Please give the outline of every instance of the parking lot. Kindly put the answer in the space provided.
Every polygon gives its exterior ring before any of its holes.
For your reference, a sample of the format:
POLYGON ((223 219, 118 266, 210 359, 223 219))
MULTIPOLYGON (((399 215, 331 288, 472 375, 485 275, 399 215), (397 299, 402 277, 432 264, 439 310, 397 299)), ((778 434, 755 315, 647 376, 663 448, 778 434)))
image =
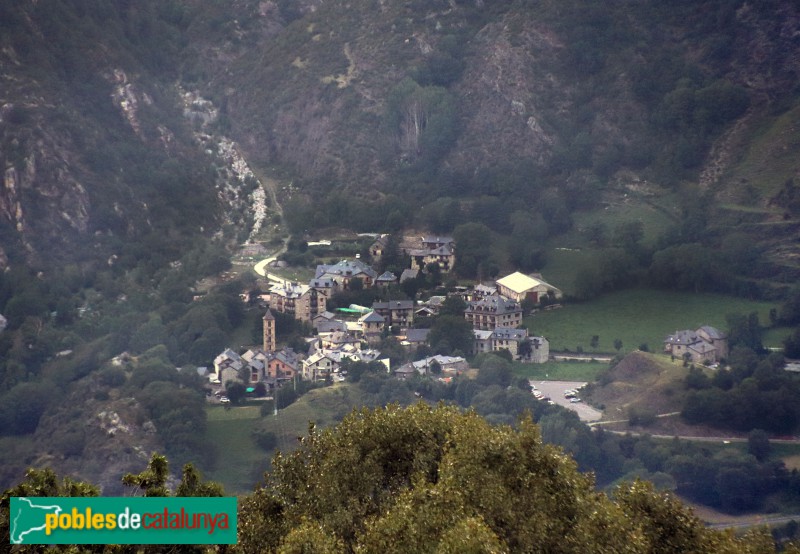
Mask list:
POLYGON ((574 389, 578 392, 577 397, 581 397, 581 388, 587 384, 586 382, 554 381, 549 381, 529 380, 530 384, 542 392, 545 397, 549 397, 553 402, 576 412, 582 421, 599 421, 602 417, 602 412, 590 406, 583 402, 572 402, 563 395, 566 389, 574 389))

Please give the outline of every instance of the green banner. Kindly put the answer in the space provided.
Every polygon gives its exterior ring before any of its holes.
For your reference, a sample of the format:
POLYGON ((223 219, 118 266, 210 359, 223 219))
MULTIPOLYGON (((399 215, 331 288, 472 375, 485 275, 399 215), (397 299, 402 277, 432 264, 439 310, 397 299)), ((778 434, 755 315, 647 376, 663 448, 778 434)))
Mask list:
POLYGON ((10 502, 10 544, 235 544, 237 536, 237 499, 233 497, 217 497, 211 498, 185 497, 11 497, 10 502))

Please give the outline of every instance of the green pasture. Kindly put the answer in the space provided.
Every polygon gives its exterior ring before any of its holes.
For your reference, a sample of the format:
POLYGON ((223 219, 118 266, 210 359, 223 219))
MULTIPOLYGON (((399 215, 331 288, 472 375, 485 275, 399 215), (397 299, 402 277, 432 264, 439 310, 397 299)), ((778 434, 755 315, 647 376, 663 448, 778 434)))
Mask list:
POLYGON ((251 432, 257 422, 261 419, 258 406, 251 405, 226 408, 220 405, 208 405, 207 410, 207 427, 206 436, 216 449, 217 458, 214 470, 206 472, 206 478, 221 483, 225 488, 226 493, 233 494, 249 491, 258 480, 262 469, 266 467, 271 455, 258 447, 251 438, 251 432))
POLYGON ((794 329, 790 327, 776 327, 765 330, 765 331, 762 337, 762 342, 765 347, 770 348, 783 348, 783 343, 784 339, 791 335, 794 329))
POLYGON ((580 362, 567 361, 563 362, 549 362, 542 364, 528 364, 517 362, 514 363, 512 368, 515 375, 537 380, 553 380, 594 382, 600 373, 608 368, 609 363, 601 362, 580 362))
POLYGON ((660 351, 665 337, 676 330, 694 329, 702 325, 711 325, 722 330, 727 329, 726 314, 758 312, 761 324, 769 322, 769 311, 775 304, 715 294, 694 294, 645 289, 634 289, 607 294, 586 303, 567 303, 561 309, 537 312, 523 321, 532 335, 548 337, 551 351, 567 350, 574 352, 580 347, 586 352, 615 353, 614 342, 616 338, 622 341, 621 353, 637 349, 642 344, 647 344, 651 351, 660 351), (593 335, 599 336, 598 347, 593 349, 589 344, 593 335))
POLYGON ((307 434, 310 420, 321 428, 337 423, 354 408, 362 405, 364 400, 358 388, 343 384, 333 386, 310 391, 284 410, 280 410, 277 417, 270 414, 264 417, 260 416, 260 405, 250 405, 227 408, 217 405, 207 407, 207 438, 214 444, 217 454, 215 469, 207 472, 206 478, 223 484, 227 493, 234 494, 250 491, 261 478, 275 452, 266 451, 256 445, 252 438, 252 433, 257 430, 276 433, 277 439, 277 449, 284 452, 293 450, 298 443, 298 438, 307 434))
POLYGON ((278 439, 278 449, 284 451, 293 449, 298 437, 305 435, 308 430, 309 422, 314 422, 317 427, 324 427, 338 423, 345 416, 355 407, 359 407, 365 403, 362 393, 358 388, 345 383, 341 383, 333 386, 317 389, 310 391, 301 397, 294 403, 278 413, 277 417, 270 415, 260 420, 257 428, 276 434, 278 439))
POLYGON ((598 255, 597 251, 578 249, 559 248, 548 251, 546 263, 542 270, 542 276, 548 282, 559 288, 567 295, 575 294, 575 278, 585 268, 596 265, 598 255))
POLYGON ((673 223, 674 217, 670 212, 674 209, 672 199, 668 197, 660 200, 670 208, 663 207, 649 199, 641 198, 632 198, 610 204, 591 212, 583 212, 575 219, 576 229, 580 231, 595 223, 602 223, 606 229, 606 240, 610 243, 613 238, 615 228, 624 223, 631 221, 642 221, 644 234, 641 241, 645 244, 652 244, 665 233, 673 223))

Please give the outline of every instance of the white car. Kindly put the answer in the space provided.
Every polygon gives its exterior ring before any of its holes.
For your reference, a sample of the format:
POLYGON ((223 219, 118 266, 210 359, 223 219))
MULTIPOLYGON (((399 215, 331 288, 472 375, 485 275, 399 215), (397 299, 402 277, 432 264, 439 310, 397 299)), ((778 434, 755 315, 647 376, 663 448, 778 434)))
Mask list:
POLYGON ((581 399, 576 397, 572 397, 570 400, 571 403, 580 403, 581 401, 581 399))
POLYGON ((221 396, 219 400, 221 404, 222 403, 230 403, 230 401, 228 397, 226 396, 221 396))

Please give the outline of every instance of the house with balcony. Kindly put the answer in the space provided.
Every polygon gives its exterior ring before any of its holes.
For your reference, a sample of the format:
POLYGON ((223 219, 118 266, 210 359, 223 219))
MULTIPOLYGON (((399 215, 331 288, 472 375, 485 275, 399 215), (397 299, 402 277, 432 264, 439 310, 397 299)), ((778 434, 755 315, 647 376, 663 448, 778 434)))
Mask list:
POLYGON ((489 330, 493 330, 497 328, 516 328, 520 326, 522 322, 522 309, 519 303, 501 296, 488 296, 478 301, 468 302, 465 317, 471 324, 474 329, 489 330))
POLYGON ((372 306, 373 311, 384 317, 386 327, 398 326, 402 328, 412 327, 414 319, 414 300, 393 300, 386 302, 374 302, 372 306))

